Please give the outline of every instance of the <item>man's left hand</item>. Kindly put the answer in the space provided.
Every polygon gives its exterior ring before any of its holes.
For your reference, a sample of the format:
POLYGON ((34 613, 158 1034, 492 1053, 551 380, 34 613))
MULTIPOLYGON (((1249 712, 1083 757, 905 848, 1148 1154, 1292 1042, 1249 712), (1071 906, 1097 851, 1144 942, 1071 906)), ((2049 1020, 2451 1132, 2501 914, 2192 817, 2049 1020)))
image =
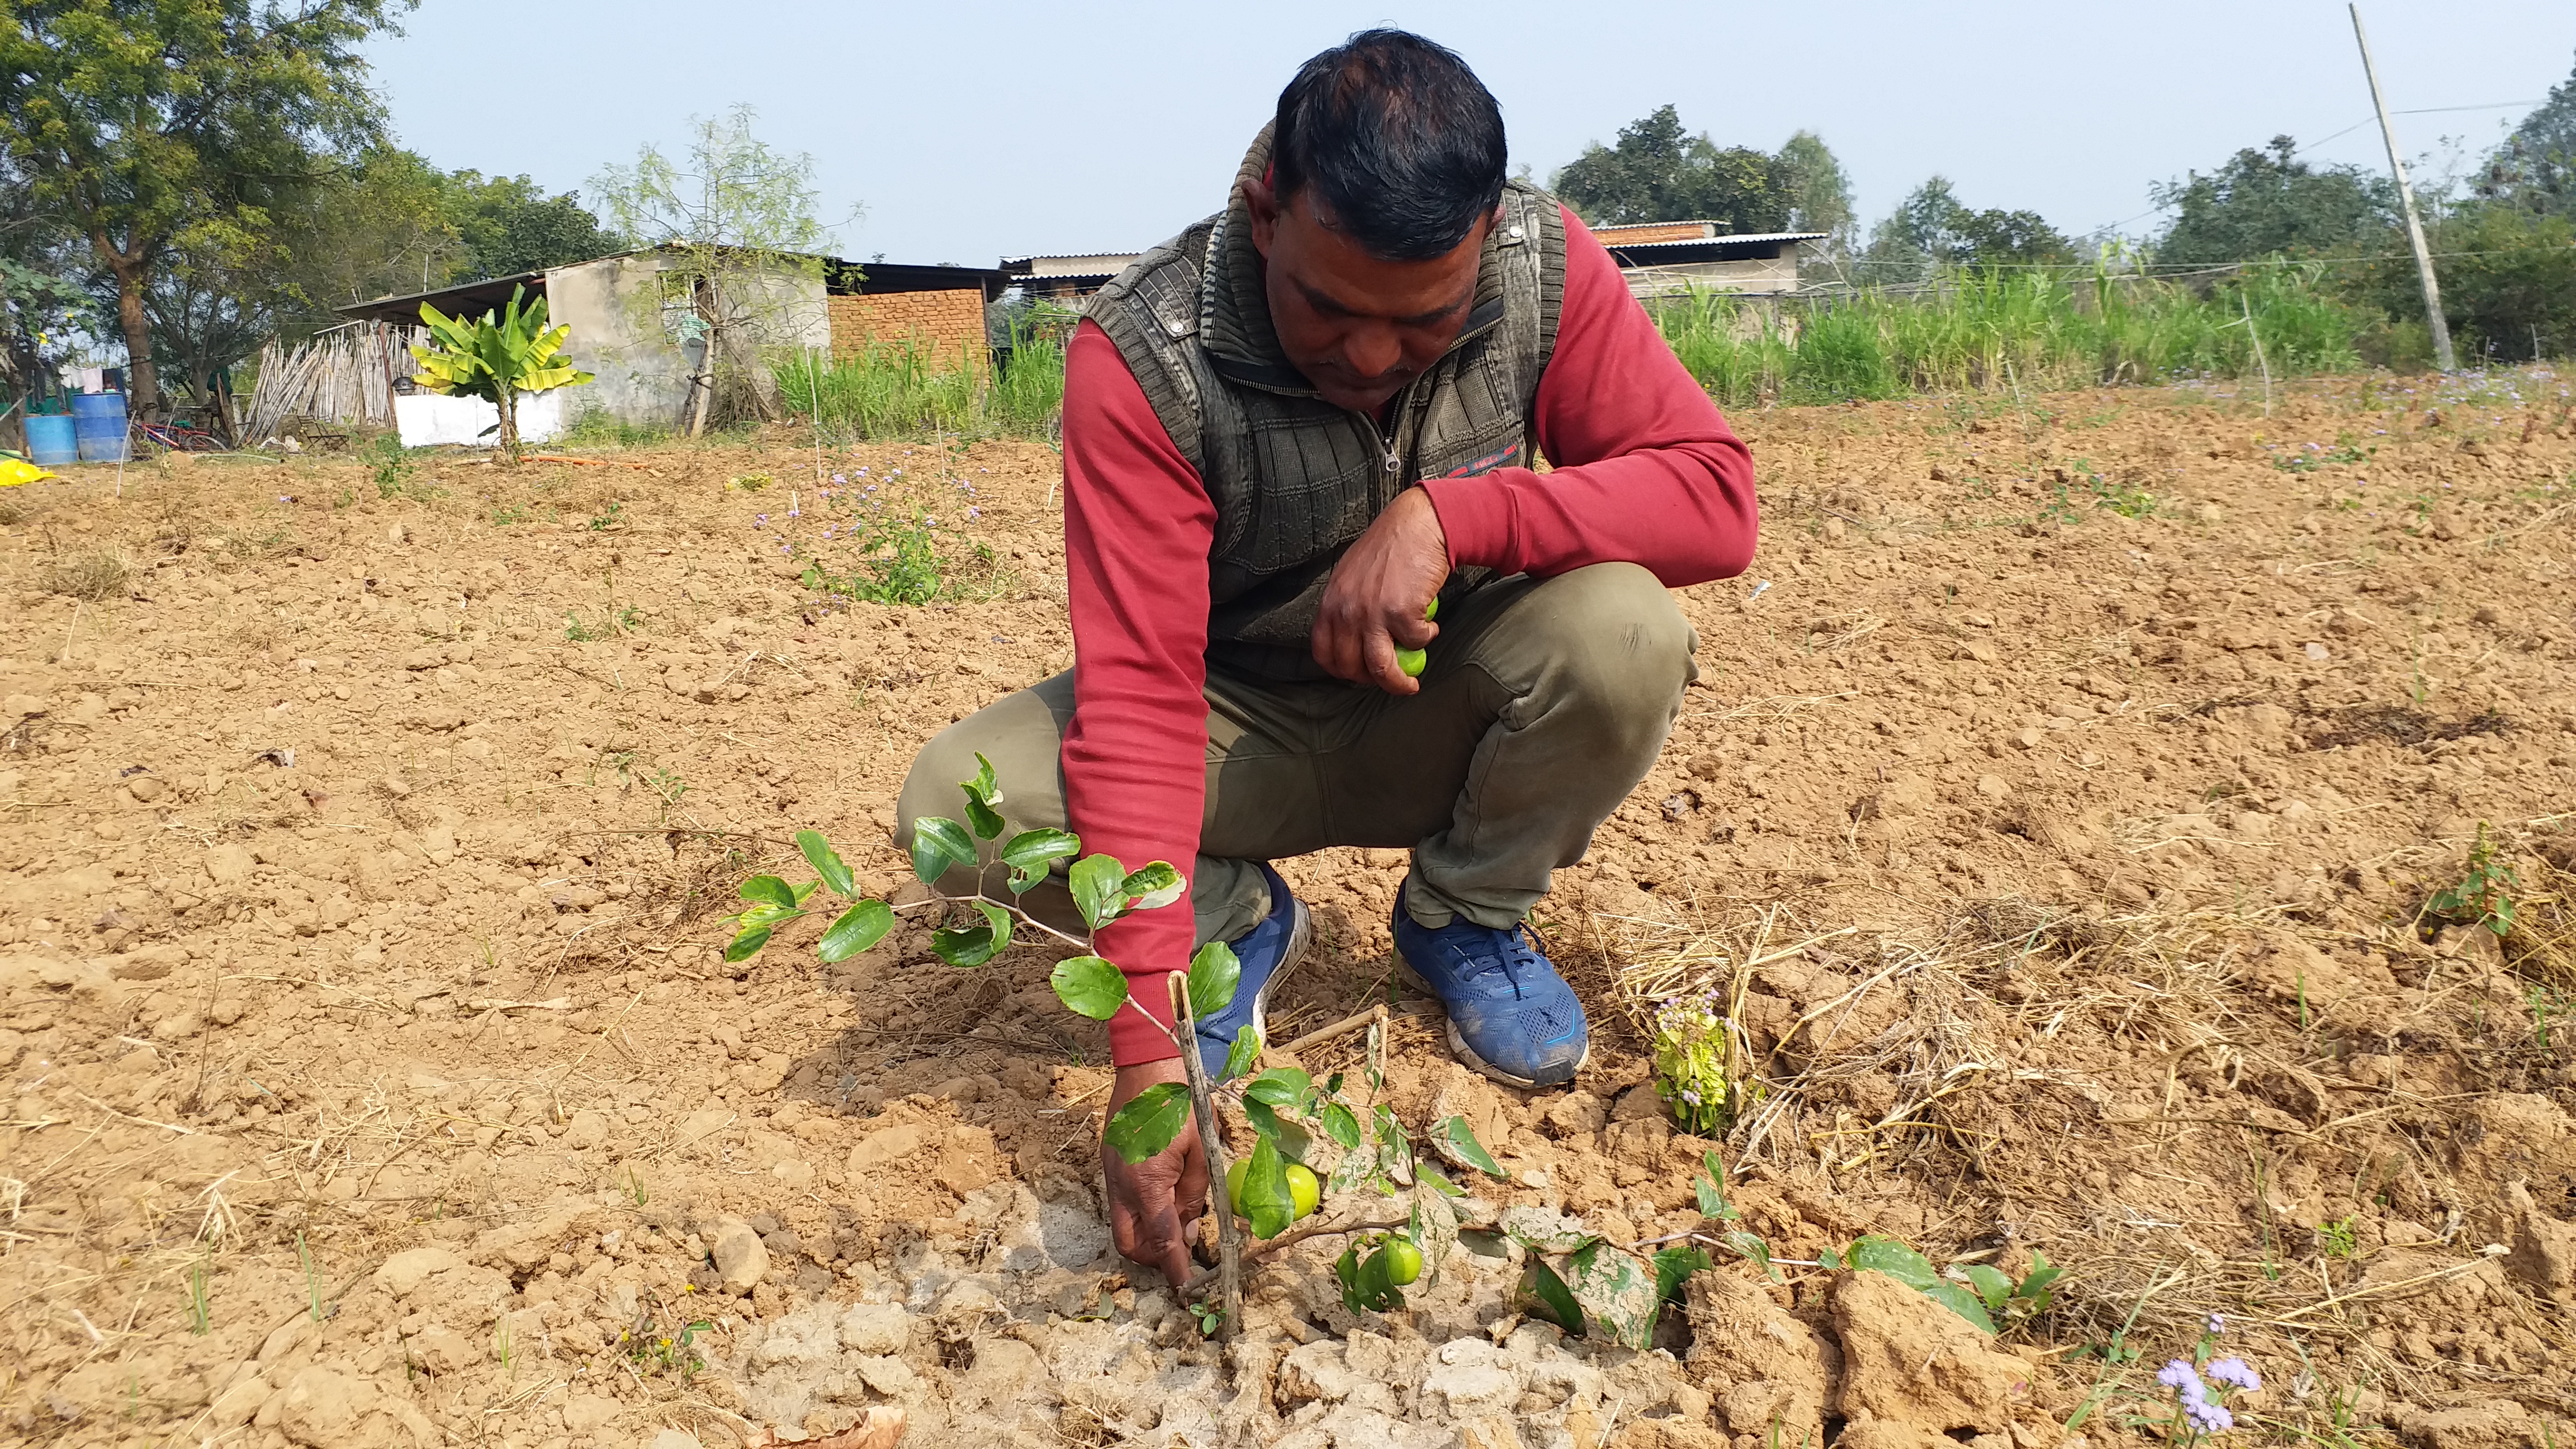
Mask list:
POLYGON ((1424 648, 1440 630, 1423 616, 1450 571, 1444 531, 1429 498, 1418 486, 1401 493, 1339 559, 1332 572, 1312 632, 1312 655, 1329 674, 1357 683, 1372 684, 1398 696, 1416 694, 1420 684, 1399 667, 1395 650, 1424 648))

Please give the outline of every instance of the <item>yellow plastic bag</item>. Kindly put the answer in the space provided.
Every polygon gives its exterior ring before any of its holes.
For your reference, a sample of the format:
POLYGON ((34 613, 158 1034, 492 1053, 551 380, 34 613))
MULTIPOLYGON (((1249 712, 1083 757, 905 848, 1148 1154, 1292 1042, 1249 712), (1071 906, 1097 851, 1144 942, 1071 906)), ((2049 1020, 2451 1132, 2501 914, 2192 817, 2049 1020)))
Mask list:
POLYGON ((0 458, 0 487, 14 487, 33 482, 57 478, 55 474, 27 462, 12 458, 0 458))

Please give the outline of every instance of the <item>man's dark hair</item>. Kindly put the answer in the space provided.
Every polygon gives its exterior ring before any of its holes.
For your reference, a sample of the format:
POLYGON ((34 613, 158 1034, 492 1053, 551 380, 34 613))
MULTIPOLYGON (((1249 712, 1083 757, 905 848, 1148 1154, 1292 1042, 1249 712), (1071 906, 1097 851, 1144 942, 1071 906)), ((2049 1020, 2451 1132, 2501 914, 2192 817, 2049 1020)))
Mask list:
POLYGON ((1508 161, 1499 105, 1463 60, 1451 50, 1409 32, 1383 28, 1364 31, 1307 61, 1279 96, 1273 137, 1273 188, 1282 201, 1311 186, 1334 220, 1372 255, 1391 260, 1427 259, 1452 251, 1499 202, 1508 161))

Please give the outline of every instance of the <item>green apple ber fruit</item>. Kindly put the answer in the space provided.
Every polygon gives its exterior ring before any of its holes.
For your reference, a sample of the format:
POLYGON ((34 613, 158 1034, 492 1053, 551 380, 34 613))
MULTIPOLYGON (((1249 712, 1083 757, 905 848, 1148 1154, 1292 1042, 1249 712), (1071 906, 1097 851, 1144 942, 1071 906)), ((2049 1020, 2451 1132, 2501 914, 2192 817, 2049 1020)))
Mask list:
MULTIPOLYGON (((1395 655, 1400 671, 1409 677, 1419 677, 1427 665, 1427 652, 1423 649, 1411 649, 1397 648, 1395 655)), ((1436 620, 1440 600, 1435 596, 1426 608, 1425 617, 1426 621, 1436 620)))

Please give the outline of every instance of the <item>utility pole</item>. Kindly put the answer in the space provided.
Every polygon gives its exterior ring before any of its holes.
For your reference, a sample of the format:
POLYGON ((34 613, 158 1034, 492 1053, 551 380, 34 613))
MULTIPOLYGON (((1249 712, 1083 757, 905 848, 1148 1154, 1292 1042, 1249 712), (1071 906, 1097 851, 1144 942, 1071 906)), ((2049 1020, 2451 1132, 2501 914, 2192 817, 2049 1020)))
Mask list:
POLYGON ((2444 372, 2456 371, 2456 358, 2439 295, 2438 284, 2405 167, 2376 75, 2357 3, 2347 5, 2383 136, 2427 308, 2427 319, 2437 367, 2444 372))

